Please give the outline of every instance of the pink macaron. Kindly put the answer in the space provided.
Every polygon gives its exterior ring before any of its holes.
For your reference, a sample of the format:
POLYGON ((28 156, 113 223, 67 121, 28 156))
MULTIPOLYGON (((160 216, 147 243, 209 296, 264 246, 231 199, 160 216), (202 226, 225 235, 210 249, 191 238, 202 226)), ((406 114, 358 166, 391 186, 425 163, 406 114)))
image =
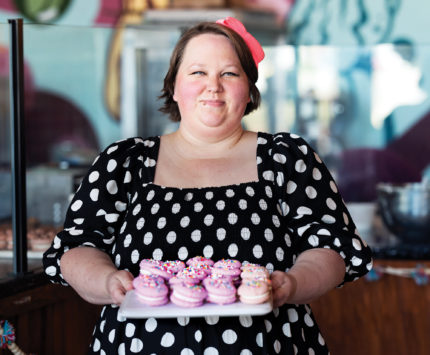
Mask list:
POLYGON ((237 293, 242 303, 251 304, 258 304, 263 303, 269 300, 270 296, 270 287, 267 282, 254 280, 248 281, 244 280, 237 290, 237 293))
POLYGON ((180 271, 184 269, 186 267, 184 262, 180 260, 167 260, 169 261, 165 261, 161 264, 166 268, 166 270, 174 274, 176 274, 180 271))
POLYGON ((189 266, 206 265, 209 267, 213 266, 214 265, 214 261, 212 259, 201 256, 196 256, 187 260, 186 264, 189 266))
POLYGON ((207 301, 213 303, 219 304, 221 305, 234 303, 237 299, 236 292, 236 288, 232 282, 226 279, 221 279, 207 278, 203 280, 203 284, 206 289, 208 294, 207 297, 207 301))
POLYGON ((171 302, 181 307, 197 307, 202 305, 207 296, 207 291, 202 285, 198 284, 183 282, 172 286, 172 292, 170 298, 171 302))
POLYGON ((169 290, 162 279, 159 277, 154 277, 150 275, 140 275, 133 279, 133 286, 139 299, 144 303, 150 306, 160 306, 165 304, 169 301, 168 294, 169 290))
POLYGON ((242 266, 242 271, 241 276, 242 280, 255 280, 266 281, 270 280, 270 274, 266 267, 254 264, 250 265, 247 265, 243 267, 242 266))

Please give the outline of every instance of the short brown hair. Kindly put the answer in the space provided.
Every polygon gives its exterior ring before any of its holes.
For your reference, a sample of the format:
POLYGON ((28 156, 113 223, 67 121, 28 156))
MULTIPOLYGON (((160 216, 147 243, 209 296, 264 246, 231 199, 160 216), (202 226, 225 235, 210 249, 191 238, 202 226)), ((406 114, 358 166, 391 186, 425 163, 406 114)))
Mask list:
POLYGON ((183 57, 186 46, 191 39, 199 35, 210 33, 222 35, 228 38, 232 44, 234 49, 237 54, 242 67, 247 76, 249 85, 250 95, 250 101, 247 105, 245 110, 244 115, 248 114, 259 107, 260 101, 260 93, 255 84, 258 79, 258 70, 256 66, 251 53, 245 42, 239 34, 227 27, 213 22, 203 22, 192 27, 182 34, 171 55, 169 69, 164 79, 164 85, 159 99, 164 99, 164 104, 160 109, 161 112, 168 114, 171 120, 177 122, 181 120, 179 109, 177 104, 173 99, 176 76, 183 57))

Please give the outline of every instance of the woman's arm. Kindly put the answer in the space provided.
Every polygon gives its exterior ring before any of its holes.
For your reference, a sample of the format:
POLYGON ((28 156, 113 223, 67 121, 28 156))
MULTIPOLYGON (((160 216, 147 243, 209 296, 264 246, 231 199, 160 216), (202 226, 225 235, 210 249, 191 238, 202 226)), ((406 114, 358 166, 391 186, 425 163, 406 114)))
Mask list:
POLYGON ((107 254, 98 249, 90 247, 78 247, 68 251, 61 257, 60 264, 61 271, 64 278, 84 300, 94 304, 120 304, 123 300, 127 291, 132 289, 132 284, 133 276, 129 271, 117 269, 107 254))
POLYGON ((288 272, 276 271, 271 274, 274 307, 278 307, 286 303, 295 304, 303 304, 308 303, 329 291, 337 286, 343 281, 345 274, 345 264, 341 256, 333 250, 320 248, 306 250, 299 255, 294 265, 288 272))

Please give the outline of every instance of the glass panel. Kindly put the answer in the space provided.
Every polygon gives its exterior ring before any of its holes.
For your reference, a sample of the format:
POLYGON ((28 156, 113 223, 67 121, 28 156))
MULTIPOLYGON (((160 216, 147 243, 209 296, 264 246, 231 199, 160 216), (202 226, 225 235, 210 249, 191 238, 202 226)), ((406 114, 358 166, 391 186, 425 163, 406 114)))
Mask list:
POLYGON ((12 246, 11 213, 12 209, 11 162, 10 126, 9 113, 9 29, 7 24, 0 24, 0 281, 11 273, 13 269, 12 264, 12 246))

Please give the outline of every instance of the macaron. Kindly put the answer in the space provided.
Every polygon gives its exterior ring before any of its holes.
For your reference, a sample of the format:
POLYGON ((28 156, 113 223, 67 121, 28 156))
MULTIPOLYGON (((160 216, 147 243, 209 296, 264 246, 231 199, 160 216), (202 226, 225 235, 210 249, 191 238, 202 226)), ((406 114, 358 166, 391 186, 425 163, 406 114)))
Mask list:
POLYGON ((212 268, 212 274, 223 276, 232 280, 236 279, 240 276, 241 272, 241 264, 239 261, 231 259, 222 259, 218 261, 217 261, 212 268))
POLYGON ((237 293, 241 302, 248 304, 258 304, 263 303, 269 300, 270 296, 270 288, 268 283, 263 281, 252 280, 248 281, 244 280, 241 284, 237 290, 237 293))
POLYGON ((171 286, 172 292, 170 298, 171 302, 178 306, 183 307, 198 307, 202 305, 207 296, 207 291, 202 285, 184 282, 177 284, 171 286))
POLYGON ((165 280, 169 280, 170 278, 174 276, 174 274, 169 267, 168 267, 162 263, 158 264, 152 264, 148 263, 150 264, 144 264, 140 266, 140 273, 146 275, 144 274, 151 275, 155 275, 163 277, 165 280))
POLYGON ((152 306, 160 306, 165 304, 169 301, 168 295, 169 289, 161 278, 156 276, 154 277, 150 275, 140 275, 133 279, 133 286, 139 299, 140 300, 147 305, 152 306))
POLYGON ((172 273, 175 274, 182 270, 186 267, 184 262, 180 260, 167 260, 169 261, 164 261, 162 264, 166 269, 167 270, 172 273))
POLYGON ((222 305, 234 303, 237 299, 236 292, 236 288, 232 282, 225 279, 221 279, 207 278, 203 280, 203 284, 206 289, 208 294, 206 300, 209 302, 222 305))
POLYGON ((247 266, 242 268, 241 276, 242 280, 256 280, 265 281, 270 280, 270 274, 266 267, 258 265, 249 265, 247 266))
POLYGON ((206 265, 209 267, 213 266, 214 265, 214 261, 212 259, 201 256, 195 256, 195 257, 188 259, 186 263, 189 267, 190 266, 206 265))

